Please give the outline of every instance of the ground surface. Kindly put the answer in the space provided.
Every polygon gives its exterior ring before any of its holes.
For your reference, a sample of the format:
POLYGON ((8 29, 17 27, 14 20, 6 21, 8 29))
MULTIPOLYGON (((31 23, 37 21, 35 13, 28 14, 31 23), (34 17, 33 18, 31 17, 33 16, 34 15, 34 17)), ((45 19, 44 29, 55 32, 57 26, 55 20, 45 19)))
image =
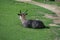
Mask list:
POLYGON ((19 13, 19 10, 25 11, 25 10, 30 10, 28 11, 27 19, 36 19, 36 18, 43 21, 46 26, 48 26, 48 24, 52 23, 52 19, 46 18, 46 17, 44 17, 45 14, 53 14, 54 12, 52 12, 50 10, 45 9, 43 7, 39 7, 40 6, 33 5, 28 3, 23 3, 23 2, 17 2, 15 0, 6 0, 4 1, 4 0, 0 0, 0 40, 54 40, 55 38, 57 39, 57 38, 59 38, 59 33, 60 33, 60 31, 59 31, 59 27, 57 27, 55 28, 55 27, 50 27, 50 29, 32 29, 32 28, 25 28, 22 26, 21 21, 19 20, 19 18, 17 14, 19 13), (58 29, 58 30, 56 30, 56 32, 51 29, 58 29), (57 33, 56 32, 57 32, 57 33))
MULTIPOLYGON (((43 7, 52 11, 55 13, 56 13, 57 16, 45 14, 45 17, 48 18, 53 19, 53 24, 48 24, 51 26, 59 26, 55 24, 59 24, 60 27, 60 8, 59 6, 46 4, 41 3, 34 1, 29 1, 27 2, 38 6, 39 6, 43 7)), ((55 31, 58 30, 60 31, 58 28, 56 29, 57 30, 53 29, 50 30, 56 35, 56 36, 54 40, 60 40, 60 38, 59 36, 58 38, 59 34, 57 31, 55 31)), ((22 2, 26 2, 28 1, 24 1, 22 2)), ((21 0, 17 0, 19 1, 21 0)))

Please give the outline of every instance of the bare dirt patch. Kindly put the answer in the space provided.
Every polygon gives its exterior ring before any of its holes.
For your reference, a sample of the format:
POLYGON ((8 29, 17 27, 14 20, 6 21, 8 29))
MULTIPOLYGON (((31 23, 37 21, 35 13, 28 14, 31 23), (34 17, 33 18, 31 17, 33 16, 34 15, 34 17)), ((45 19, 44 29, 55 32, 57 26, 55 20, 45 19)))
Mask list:
POLYGON ((56 24, 60 24, 60 20, 58 18, 57 20, 53 20, 54 23, 56 24))
POLYGON ((49 24, 49 26, 58 26, 60 25, 54 24, 49 24))
POLYGON ((45 14, 44 17, 52 19, 58 19, 58 17, 57 16, 53 16, 49 14, 45 14))

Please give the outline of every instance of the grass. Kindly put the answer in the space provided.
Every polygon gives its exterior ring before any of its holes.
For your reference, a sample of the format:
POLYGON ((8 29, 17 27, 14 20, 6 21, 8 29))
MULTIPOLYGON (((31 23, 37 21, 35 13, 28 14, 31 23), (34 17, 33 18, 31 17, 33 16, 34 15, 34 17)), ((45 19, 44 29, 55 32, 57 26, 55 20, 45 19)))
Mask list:
POLYGON ((52 22, 52 20, 47 18, 43 17, 44 14, 50 14, 54 13, 50 11, 41 7, 36 6, 31 4, 19 2, 17 2, 13 0, 0 0, 0 40, 53 40, 54 36, 54 34, 52 33, 50 29, 34 29, 30 28, 32 29, 28 28, 24 28, 22 25, 20 20, 19 19, 17 14, 19 13, 19 10, 25 11, 26 10, 30 10, 26 13, 28 13, 27 19, 36 19, 36 18, 43 21, 46 26, 48 26, 48 24, 52 22))
POLYGON ((47 4, 55 5, 60 6, 60 2, 52 1, 45 1, 44 3, 44 0, 33 0, 35 1, 47 4))

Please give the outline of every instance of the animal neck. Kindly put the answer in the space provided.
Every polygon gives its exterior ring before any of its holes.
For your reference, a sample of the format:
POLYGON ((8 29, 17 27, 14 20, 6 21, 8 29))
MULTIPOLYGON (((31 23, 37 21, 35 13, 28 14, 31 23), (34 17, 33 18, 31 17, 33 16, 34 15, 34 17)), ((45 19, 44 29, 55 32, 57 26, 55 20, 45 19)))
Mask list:
POLYGON ((24 22, 26 22, 26 18, 25 17, 21 17, 20 15, 20 19, 23 25, 24 22))

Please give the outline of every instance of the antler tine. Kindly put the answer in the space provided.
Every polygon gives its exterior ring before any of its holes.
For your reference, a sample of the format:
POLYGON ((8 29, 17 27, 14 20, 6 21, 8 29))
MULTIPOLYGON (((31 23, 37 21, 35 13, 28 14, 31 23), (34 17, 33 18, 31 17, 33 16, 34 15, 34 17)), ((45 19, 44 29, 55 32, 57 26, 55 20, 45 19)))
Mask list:
POLYGON ((25 11, 25 12, 26 13, 28 10, 25 11))
POLYGON ((20 12, 21 14, 21 9, 20 12))

